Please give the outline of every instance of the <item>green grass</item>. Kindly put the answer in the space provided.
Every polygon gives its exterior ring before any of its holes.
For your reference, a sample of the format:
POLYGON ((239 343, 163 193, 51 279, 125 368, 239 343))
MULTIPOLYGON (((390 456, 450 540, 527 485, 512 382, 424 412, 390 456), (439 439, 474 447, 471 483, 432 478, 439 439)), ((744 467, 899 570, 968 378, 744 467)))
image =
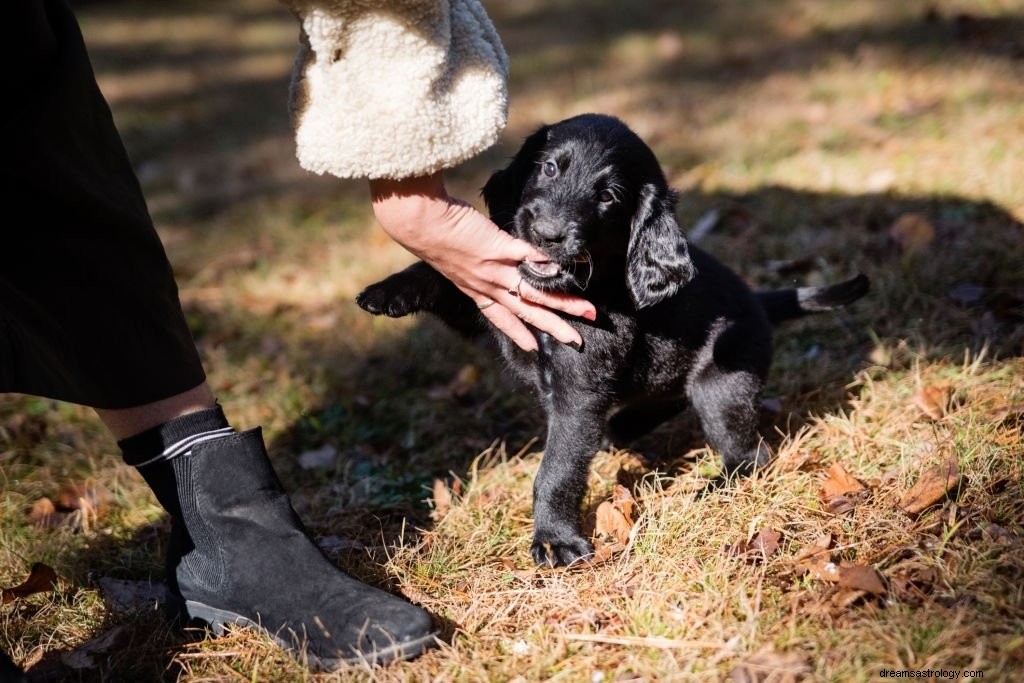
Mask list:
POLYGON ((598 455, 588 505, 605 500, 617 479, 628 482, 641 510, 629 550, 596 567, 567 571, 537 570, 529 559, 531 481, 540 457, 543 420, 531 397, 505 377, 493 346, 463 342, 433 321, 372 319, 352 303, 358 290, 411 260, 372 225, 365 184, 311 176, 297 167, 284 104, 297 27, 273 0, 233 0, 227 3, 88 3, 79 11, 96 70, 138 170, 178 279, 184 307, 217 395, 236 426, 264 426, 273 461, 313 532, 347 541, 332 556, 345 570, 421 604, 436 616, 447 645, 411 663, 313 676, 260 637, 242 631, 221 638, 167 632, 157 612, 123 615, 107 609, 97 580, 160 577, 168 527, 158 505, 89 409, 36 398, 0 395, 0 587, 20 583, 34 562, 46 562, 61 576, 56 590, 0 606, 0 646, 42 680, 321 681, 509 681, 724 680, 745 663, 815 681, 872 681, 880 669, 982 669, 986 680, 1011 680, 1024 665, 1024 447, 1024 260, 1024 158, 1020 34, 1024 5, 1014 0, 882 3, 873 0, 691 3, 533 2, 488 4, 513 60, 511 121, 500 145, 450 173, 451 190, 468 200, 535 126, 587 110, 618 114, 650 142, 680 194, 678 217, 687 229, 713 209, 721 216, 702 244, 759 288, 832 281, 861 270, 872 278, 872 293, 846 311, 799 320, 779 331, 767 395, 780 407, 762 416, 777 459, 756 477, 697 495, 718 468, 692 416, 683 416, 627 450, 598 455), (793 570, 800 552, 825 532, 832 535, 831 560, 871 565, 886 584, 885 596, 859 595, 793 570), (911 518, 895 506, 925 469, 951 455, 965 477, 959 496, 911 518), (36 501, 82 481, 102 486, 107 501, 97 515, 68 514, 56 528, 35 528, 25 514, 36 501), (848 515, 832 516, 819 497, 825 470, 836 461, 870 490, 848 515), (920 214, 936 235, 918 254, 900 251, 889 231, 906 214, 920 214), (122 625, 117 646, 86 669, 68 671, 62 656, 122 625), (760 559, 728 552, 768 527, 781 532, 779 551, 760 559), (950 386, 949 410, 935 421, 913 402, 919 387, 950 386), (334 468, 303 470, 299 455, 328 444, 340 453, 334 468), (459 398, 443 390, 468 364, 481 372, 459 398), (431 492, 438 478, 454 491, 448 511, 435 510, 431 492), (981 287, 964 299, 957 286, 981 287))

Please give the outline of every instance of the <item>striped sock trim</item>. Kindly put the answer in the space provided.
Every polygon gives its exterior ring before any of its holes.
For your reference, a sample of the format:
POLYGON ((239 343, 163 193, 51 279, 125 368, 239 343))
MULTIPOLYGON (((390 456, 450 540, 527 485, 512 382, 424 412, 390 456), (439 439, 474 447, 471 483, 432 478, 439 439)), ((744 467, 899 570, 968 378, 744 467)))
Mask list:
POLYGON ((235 433, 234 429, 229 425, 220 406, 217 405, 211 408, 198 411, 175 418, 146 431, 118 442, 125 462, 130 465, 140 467, 186 455, 197 444, 225 437, 235 433))
POLYGON ((219 429, 205 432, 188 437, 177 442, 168 447, 161 453, 149 459, 134 465, 136 467, 141 467, 152 464, 156 462, 170 460, 174 458, 184 456, 189 454, 193 446, 202 443, 225 437, 235 433, 235 431, 231 426, 219 429))

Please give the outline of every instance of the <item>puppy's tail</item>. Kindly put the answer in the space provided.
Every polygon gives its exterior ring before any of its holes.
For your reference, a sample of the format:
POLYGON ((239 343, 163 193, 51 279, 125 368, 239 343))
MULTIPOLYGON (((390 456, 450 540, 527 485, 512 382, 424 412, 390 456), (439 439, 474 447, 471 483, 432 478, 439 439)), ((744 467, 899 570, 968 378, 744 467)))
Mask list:
POLYGON ((869 291, 870 281, 864 274, 859 274, 853 278, 827 287, 805 287, 756 293, 757 297, 769 320, 773 324, 800 317, 812 313, 831 310, 847 305, 860 298, 869 291))

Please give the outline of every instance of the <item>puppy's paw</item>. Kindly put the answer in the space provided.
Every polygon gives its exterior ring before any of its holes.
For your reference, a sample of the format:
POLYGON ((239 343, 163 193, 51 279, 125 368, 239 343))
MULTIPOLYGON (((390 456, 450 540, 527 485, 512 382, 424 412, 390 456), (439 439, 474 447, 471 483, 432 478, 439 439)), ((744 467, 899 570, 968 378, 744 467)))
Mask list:
POLYGON ((547 533, 539 531, 535 534, 531 549, 531 554, 534 560, 538 565, 555 567, 560 566, 568 566, 574 563, 587 561, 594 553, 593 546, 581 535, 574 533, 547 533))
POLYGON ((385 315, 395 318, 399 318, 422 310, 421 289, 410 287, 393 276, 368 287, 356 297, 356 303, 362 308, 373 315, 385 315))
POLYGON ((772 455, 771 450, 762 442, 756 447, 735 455, 723 454, 723 473, 729 476, 749 476, 756 470, 766 466, 771 459, 772 455))

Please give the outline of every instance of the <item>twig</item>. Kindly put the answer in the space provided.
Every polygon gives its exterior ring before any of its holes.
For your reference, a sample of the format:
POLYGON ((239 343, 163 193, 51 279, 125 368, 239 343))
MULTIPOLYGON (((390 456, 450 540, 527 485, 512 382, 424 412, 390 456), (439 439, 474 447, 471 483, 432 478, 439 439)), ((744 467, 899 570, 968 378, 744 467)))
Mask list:
POLYGON ((599 634, 567 633, 559 633, 558 636, 567 640, 616 645, 646 647, 662 649, 676 649, 695 648, 716 649, 725 647, 726 643, 715 641, 693 640, 679 640, 657 637, 608 636, 599 634))

